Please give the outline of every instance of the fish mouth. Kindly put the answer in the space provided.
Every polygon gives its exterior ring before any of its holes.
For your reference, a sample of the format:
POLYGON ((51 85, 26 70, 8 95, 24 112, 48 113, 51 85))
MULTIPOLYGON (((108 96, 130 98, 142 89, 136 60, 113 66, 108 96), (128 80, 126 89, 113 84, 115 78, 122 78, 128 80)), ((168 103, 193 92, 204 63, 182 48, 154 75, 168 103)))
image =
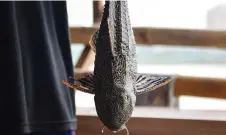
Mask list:
POLYGON ((122 130, 124 129, 122 129, 120 130, 110 130, 114 133, 116 133, 122 130))
MULTIPOLYGON (((123 128, 117 129, 115 129, 107 128, 114 133, 116 133, 122 130, 123 130, 123 128)), ((106 126, 104 125, 102 129, 102 133, 103 133, 106 126)))
MULTIPOLYGON (((110 130, 114 133, 116 133, 125 129, 127 131, 127 135, 129 135, 129 132, 126 126, 124 126, 124 127, 116 130, 114 129, 108 129, 110 130)), ((107 126, 104 125, 102 129, 102 134, 104 132, 104 128, 107 126)))
POLYGON ((122 130, 124 129, 120 129, 114 130, 116 129, 109 129, 114 133, 116 133, 122 130))
POLYGON ((118 130, 110 130, 114 133, 116 133, 125 129, 127 133, 127 135, 129 135, 129 131, 126 126, 125 127, 118 130))
POLYGON ((120 132, 118 131, 111 131, 114 133, 120 132))
POLYGON ((114 133, 116 133, 126 128, 123 128, 125 127, 118 129, 110 129, 110 128, 108 129, 114 133))

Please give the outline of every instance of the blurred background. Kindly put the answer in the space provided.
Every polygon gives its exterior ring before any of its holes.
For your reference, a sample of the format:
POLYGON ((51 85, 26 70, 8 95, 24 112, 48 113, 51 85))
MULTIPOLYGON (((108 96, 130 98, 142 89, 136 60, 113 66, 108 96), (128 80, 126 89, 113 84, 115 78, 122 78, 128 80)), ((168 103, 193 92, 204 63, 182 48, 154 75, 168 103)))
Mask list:
MULTIPOLYGON (((221 31, 226 29, 226 0, 145 0, 128 0, 131 23, 133 27, 148 27, 159 29, 178 30, 200 30, 221 31)), ((140 44, 137 47, 138 72, 161 74, 177 74, 183 76, 196 77, 200 78, 198 82, 202 82, 203 88, 199 86, 198 90, 205 91, 205 85, 211 84, 212 80, 220 79, 222 82, 226 77, 226 51, 224 47, 220 48, 216 47, 205 47, 190 45, 172 45, 160 44, 144 45, 140 44)), ((182 94, 176 97, 172 94, 174 90, 174 82, 152 93, 143 94, 138 97, 137 106, 176 106, 181 109, 206 110, 226 110, 226 99, 207 96, 198 96, 195 94, 182 94)), ((99 1, 95 3, 91 0, 67 0, 69 24, 71 28, 78 27, 91 27, 98 25, 100 16, 93 14, 97 10, 101 12, 104 2, 99 1)), ((76 94, 76 107, 94 107, 93 95, 88 94, 77 91, 76 94)), ((83 43, 73 43, 71 47, 72 48, 73 62, 75 66, 83 52, 85 47, 83 43)), ((215 92, 219 92, 218 88, 220 87, 222 92, 224 90, 215 81, 208 90, 208 95, 216 95, 215 92)), ((185 88, 192 83, 186 83, 186 79, 184 79, 184 83, 179 85, 185 88)), ((93 64, 92 62, 93 58, 89 58, 92 59, 88 67, 91 71, 93 68, 93 64)), ((191 41, 194 37, 191 32, 191 37, 182 37, 191 41)), ((196 86, 191 87, 191 91, 196 91, 196 86)))

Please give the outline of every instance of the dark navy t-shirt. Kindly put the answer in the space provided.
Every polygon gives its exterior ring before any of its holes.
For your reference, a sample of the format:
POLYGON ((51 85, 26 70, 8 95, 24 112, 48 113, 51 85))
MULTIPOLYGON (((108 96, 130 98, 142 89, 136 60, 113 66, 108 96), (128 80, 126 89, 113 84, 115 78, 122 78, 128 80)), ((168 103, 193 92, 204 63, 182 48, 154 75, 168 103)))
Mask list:
POLYGON ((6 2, 0 2, 0 61, 0 124, 1 122, 0 129, 8 130, 16 132, 26 133, 44 131, 56 131, 75 130, 77 125, 75 111, 75 106, 74 91, 71 89, 63 85, 61 81, 68 78, 68 76, 73 76, 73 67, 70 46, 69 33, 66 3, 65 1, 34 1, 30 2, 8 1, 6 2))

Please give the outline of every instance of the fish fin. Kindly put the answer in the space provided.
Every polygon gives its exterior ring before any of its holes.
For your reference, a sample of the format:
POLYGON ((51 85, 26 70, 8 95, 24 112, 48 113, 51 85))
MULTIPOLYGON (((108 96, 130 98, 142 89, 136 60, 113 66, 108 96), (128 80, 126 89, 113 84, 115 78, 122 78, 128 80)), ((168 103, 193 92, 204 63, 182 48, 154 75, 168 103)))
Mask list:
POLYGON ((168 84, 169 83, 175 78, 172 76, 163 76, 159 75, 145 74, 138 74, 138 76, 136 82, 136 95, 137 95, 151 91, 156 90, 156 89, 168 84))
POLYGON ((76 83, 74 84, 70 83, 69 81, 63 80, 62 79, 62 83, 71 88, 81 91, 86 93, 95 94, 95 83, 94 79, 93 74, 90 74, 86 75, 78 79, 70 77, 70 79, 71 79, 76 83))
POLYGON ((97 30, 91 37, 89 41, 90 46, 94 53, 96 53, 96 43, 99 32, 99 30, 97 30))

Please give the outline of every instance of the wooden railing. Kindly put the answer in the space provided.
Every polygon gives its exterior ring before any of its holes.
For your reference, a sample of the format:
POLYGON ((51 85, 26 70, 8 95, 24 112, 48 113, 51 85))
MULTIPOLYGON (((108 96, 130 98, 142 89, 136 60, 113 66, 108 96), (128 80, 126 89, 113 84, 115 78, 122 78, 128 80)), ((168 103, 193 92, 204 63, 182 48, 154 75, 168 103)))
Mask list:
MULTIPOLYGON (((180 45, 178 46, 185 45, 192 46, 211 47, 222 48, 226 48, 226 31, 217 31, 201 30, 181 29, 172 29, 162 28, 142 27, 134 27, 133 29, 135 37, 137 44, 146 45, 162 44, 167 45, 180 45)), ((72 43, 83 43, 87 46, 91 36, 94 32, 95 32, 97 28, 93 27, 73 27, 70 29, 71 35, 71 39, 72 43)))
MULTIPOLYGON (((179 45, 198 46, 207 47, 226 48, 226 32, 222 31, 214 31, 200 30, 170 29, 166 29, 160 28, 162 29, 148 27, 146 28, 133 28, 135 36, 136 42, 141 45, 165 44, 168 45, 179 45)), ((183 76, 178 76, 174 88, 174 95, 177 96, 185 95, 196 96, 206 97, 219 98, 226 98, 226 79, 212 78, 195 77, 183 76)), ((82 70, 83 68, 85 72, 89 63, 82 67, 88 60, 87 56, 91 50, 88 44, 91 34, 97 29, 94 27, 74 27, 70 29, 72 43, 82 43, 86 46, 78 62, 77 66, 77 70, 76 76, 83 74, 82 70)))

